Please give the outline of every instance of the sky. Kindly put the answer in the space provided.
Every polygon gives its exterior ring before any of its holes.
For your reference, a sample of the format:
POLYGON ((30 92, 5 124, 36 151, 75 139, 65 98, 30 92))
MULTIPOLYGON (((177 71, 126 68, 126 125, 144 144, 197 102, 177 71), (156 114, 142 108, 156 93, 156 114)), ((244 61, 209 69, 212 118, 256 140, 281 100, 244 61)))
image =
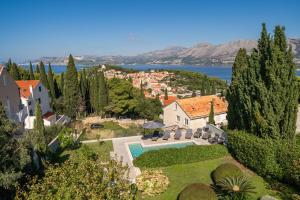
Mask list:
POLYGON ((240 39, 258 39, 262 22, 267 23, 268 29, 271 33, 275 25, 285 25, 287 37, 300 38, 300 0, 294 0, 210 0, 205 1, 197 0, 65 0, 0 0, 0 61, 6 61, 9 57, 18 62, 45 56, 65 56, 71 53, 75 55, 133 55, 174 46, 182 46, 189 47, 202 42, 208 42, 214 44, 218 44, 240 39))

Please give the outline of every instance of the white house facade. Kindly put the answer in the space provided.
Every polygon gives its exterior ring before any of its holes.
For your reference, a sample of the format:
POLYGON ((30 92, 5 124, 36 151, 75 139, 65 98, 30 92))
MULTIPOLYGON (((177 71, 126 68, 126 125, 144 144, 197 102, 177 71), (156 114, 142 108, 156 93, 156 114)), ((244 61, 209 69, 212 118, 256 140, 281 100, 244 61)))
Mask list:
POLYGON ((195 129, 204 127, 207 123, 212 101, 214 105, 214 120, 217 125, 222 123, 226 124, 227 122, 226 118, 227 112, 227 103, 224 98, 221 98, 215 95, 211 95, 209 96, 202 96, 183 99, 178 99, 172 103, 164 107, 163 111, 163 117, 164 123, 166 127, 171 126, 177 125, 182 128, 188 128, 195 129))
POLYGON ((23 120, 25 128, 26 129, 32 129, 34 124, 35 116, 35 107, 37 103, 39 103, 41 107, 42 115, 47 115, 47 119, 44 118, 44 124, 49 126, 55 117, 56 120, 55 113, 53 113, 54 117, 50 118, 52 117, 48 114, 51 113, 50 100, 47 88, 38 80, 26 80, 24 81, 16 81, 17 84, 19 88, 21 101, 23 108, 23 113, 24 118, 23 120), (51 119, 49 123, 48 118, 51 119))

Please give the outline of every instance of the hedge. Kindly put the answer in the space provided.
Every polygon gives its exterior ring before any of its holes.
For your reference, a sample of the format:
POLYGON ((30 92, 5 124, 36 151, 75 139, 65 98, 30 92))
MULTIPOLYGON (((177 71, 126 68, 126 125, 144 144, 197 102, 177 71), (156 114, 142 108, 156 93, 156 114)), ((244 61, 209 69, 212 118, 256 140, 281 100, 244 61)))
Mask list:
POLYGON ((228 147, 229 151, 235 158, 258 174, 264 177, 271 178, 291 184, 300 186, 300 147, 296 145, 292 142, 283 140, 275 140, 264 138, 260 138, 252 134, 241 131, 228 131, 228 147))
POLYGON ((143 168, 149 168, 162 167, 179 164, 183 164, 219 158, 229 154, 225 146, 216 144, 218 145, 203 145, 199 146, 197 145, 189 146, 182 148, 173 148, 163 149, 151 151, 146 152, 137 158, 133 161, 135 166, 143 168))

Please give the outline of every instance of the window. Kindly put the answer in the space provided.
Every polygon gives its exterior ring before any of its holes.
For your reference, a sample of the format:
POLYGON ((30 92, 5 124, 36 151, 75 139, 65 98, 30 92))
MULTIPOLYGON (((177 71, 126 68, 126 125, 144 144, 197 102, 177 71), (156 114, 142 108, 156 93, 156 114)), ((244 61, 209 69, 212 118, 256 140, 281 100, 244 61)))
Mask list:
POLYGON ((28 101, 28 105, 30 106, 31 105, 31 101, 28 101))
POLYGON ((177 111, 177 104, 175 102, 175 108, 177 111))
POLYGON ((40 93, 42 89, 40 85, 39 87, 39 91, 40 93))
POLYGON ((177 115, 177 121, 180 121, 180 116, 177 115))
POLYGON ((188 125, 189 123, 189 121, 186 117, 185 119, 185 125, 188 125))
POLYGON ((33 111, 34 110, 30 109, 29 114, 29 116, 33 116, 33 111))
POLYGON ((41 99, 39 97, 37 100, 40 105, 41 103, 41 99))

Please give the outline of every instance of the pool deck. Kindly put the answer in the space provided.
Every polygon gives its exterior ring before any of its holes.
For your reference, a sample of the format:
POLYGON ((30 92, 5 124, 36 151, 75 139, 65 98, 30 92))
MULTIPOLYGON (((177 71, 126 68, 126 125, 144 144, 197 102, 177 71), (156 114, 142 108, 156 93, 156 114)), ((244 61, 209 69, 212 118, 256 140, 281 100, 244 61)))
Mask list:
POLYGON ((113 138, 112 140, 114 152, 111 152, 111 157, 120 161, 121 161, 129 166, 129 176, 130 180, 135 181, 136 176, 138 176, 141 172, 139 168, 133 166, 133 159, 129 149, 128 144, 137 143, 141 143, 142 146, 145 147, 159 146, 165 144, 185 143, 189 142, 193 142, 197 145, 209 145, 210 143, 206 140, 199 138, 185 139, 184 137, 184 133, 180 140, 175 140, 173 134, 171 134, 171 137, 167 140, 163 140, 160 138, 156 141, 152 141, 150 137, 150 139, 142 139, 142 136, 136 136, 117 138, 113 138))

